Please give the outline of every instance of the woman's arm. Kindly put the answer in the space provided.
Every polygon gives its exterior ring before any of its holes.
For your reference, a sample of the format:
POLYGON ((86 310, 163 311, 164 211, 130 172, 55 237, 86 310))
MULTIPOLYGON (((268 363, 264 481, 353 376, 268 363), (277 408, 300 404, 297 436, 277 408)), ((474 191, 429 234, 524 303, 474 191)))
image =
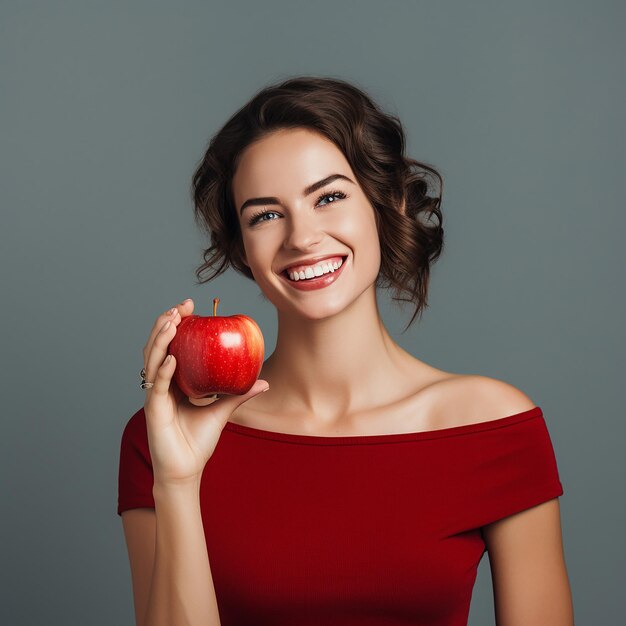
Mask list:
POLYGON ((138 626, 169 626, 183 624, 190 626, 220 626, 218 609, 208 556, 199 500, 199 485, 195 484, 186 487, 168 488, 153 486, 155 505, 153 515, 135 516, 124 525, 133 579, 136 617, 138 626), (149 537, 140 536, 143 529, 149 537))
POLYGON ((146 612, 154 564, 156 529, 156 517, 154 508, 137 508, 126 510, 121 513, 124 533, 126 541, 131 573, 136 626, 143 626, 143 619, 146 612))
MULTIPOLYGON (((572 599, 563 550, 559 499, 555 498, 483 526, 482 530, 489 556, 494 595, 494 606, 497 626, 574 626, 572 599)), ((535 407, 535 402, 522 391, 504 381, 482 376, 474 376, 469 379, 471 393, 466 397, 474 399, 472 406, 479 406, 479 414, 502 416, 511 415, 535 407)))
POLYGON ((494 605, 497 626, 574 626, 572 599, 563 550, 559 500, 556 498, 483 527, 483 535, 488 550, 494 594, 494 605))

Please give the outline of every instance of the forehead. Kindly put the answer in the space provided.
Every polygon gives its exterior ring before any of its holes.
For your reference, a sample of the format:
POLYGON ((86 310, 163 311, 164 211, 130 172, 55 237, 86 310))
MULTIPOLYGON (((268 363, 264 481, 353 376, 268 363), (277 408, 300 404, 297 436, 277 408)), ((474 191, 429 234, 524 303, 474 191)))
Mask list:
POLYGON ((242 152, 233 180, 233 191, 237 205, 250 195, 265 196, 294 193, 299 195, 304 187, 335 172, 351 176, 351 169, 341 150, 327 138, 311 130, 305 129, 291 129, 276 131, 249 146, 242 152))

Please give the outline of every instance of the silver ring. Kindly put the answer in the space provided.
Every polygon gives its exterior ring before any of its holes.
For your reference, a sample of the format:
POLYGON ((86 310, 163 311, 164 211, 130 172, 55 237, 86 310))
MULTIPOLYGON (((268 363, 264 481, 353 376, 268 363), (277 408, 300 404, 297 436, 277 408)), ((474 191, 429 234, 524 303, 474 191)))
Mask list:
POLYGON ((142 381, 140 385, 141 389, 148 389, 153 387, 155 383, 151 382, 147 382, 145 379, 146 371, 145 373, 145 368, 142 368, 140 375, 142 379, 142 381))

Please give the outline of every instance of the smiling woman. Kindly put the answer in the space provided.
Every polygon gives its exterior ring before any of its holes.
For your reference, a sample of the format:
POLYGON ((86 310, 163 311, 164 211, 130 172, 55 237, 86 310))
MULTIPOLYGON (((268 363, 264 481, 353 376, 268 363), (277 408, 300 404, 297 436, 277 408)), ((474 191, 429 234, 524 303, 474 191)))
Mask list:
MULTIPOLYGON (((560 538, 558 498, 563 491, 543 411, 522 391, 500 380, 443 371, 405 351, 387 331, 378 307, 377 287, 392 287, 395 299, 413 303, 415 310, 409 326, 426 307, 430 266, 442 252, 441 178, 434 168, 404 155, 405 138, 400 121, 384 112, 359 88, 334 78, 298 77, 261 90, 216 133, 192 178, 195 215, 212 240, 196 273, 205 283, 231 267, 253 281, 275 307, 279 324, 275 351, 264 361, 255 389, 244 397, 226 395, 201 408, 177 396, 172 363, 162 361, 175 330, 165 338, 160 317, 150 337, 159 340, 157 358, 147 349, 147 376, 156 375, 155 393, 128 422, 121 444, 118 514, 123 513, 140 626, 181 624, 284 626, 296 624, 465 626, 478 565, 485 551, 490 554, 499 624, 571 626, 571 603, 560 538)), ((193 303, 181 308, 181 316, 191 315, 193 303)))
MULTIPOLYGON (((235 201, 236 179, 249 178, 242 175, 241 162, 263 140, 296 129, 305 130, 327 144, 326 150, 341 155, 342 172, 324 171, 320 180, 311 180, 297 193, 303 199, 318 191, 323 190, 315 199, 314 206, 328 208, 349 199, 355 187, 371 207, 380 247, 381 256, 376 288, 390 288, 395 301, 414 303, 415 309, 407 329, 426 307, 430 267, 442 253, 444 235, 442 214, 440 209, 443 180, 435 168, 404 155, 405 137, 400 120, 384 111, 356 86, 338 79, 310 77, 297 77, 260 91, 230 119, 212 139, 202 161, 193 176, 192 187, 197 222, 210 235, 211 245, 204 253, 204 263, 195 271, 200 283, 210 281, 231 267, 250 279, 257 279, 245 259, 245 241, 247 226, 265 230, 281 217, 273 208, 281 205, 281 199, 274 195, 241 198, 239 204, 235 201), (252 212, 255 206, 267 207, 263 211, 252 212), (253 214, 240 221, 247 211, 253 214)), ((271 190, 272 178, 261 181, 257 173, 256 181, 271 190)), ((297 154, 310 147, 301 140, 297 154)), ((303 171, 318 171, 309 162, 303 171)))

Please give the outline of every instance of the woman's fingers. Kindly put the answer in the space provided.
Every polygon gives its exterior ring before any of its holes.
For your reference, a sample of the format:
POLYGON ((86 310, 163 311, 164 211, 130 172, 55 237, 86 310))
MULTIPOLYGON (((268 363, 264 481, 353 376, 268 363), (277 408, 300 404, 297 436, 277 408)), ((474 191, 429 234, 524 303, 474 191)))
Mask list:
POLYGON ((167 398, 170 389, 171 380, 175 370, 176 364, 174 355, 168 355, 158 369, 155 376, 154 385, 150 390, 155 398, 167 398))
POLYGON ((241 395, 225 394, 220 394, 216 400, 212 404, 221 418, 222 426, 226 423, 235 409, 248 400, 269 388, 269 383, 263 379, 257 379, 250 389, 246 393, 241 395))
POLYGON ((192 314, 194 307, 194 303, 192 299, 187 299, 159 316, 154 324, 147 342, 143 349, 144 365, 147 373, 147 365, 154 341, 158 335, 162 327, 167 321, 180 318, 192 314))
POLYGON ((179 313, 178 309, 178 305, 158 316, 151 330, 150 334, 143 351, 144 357, 144 364, 147 364, 149 355, 156 337, 165 323, 170 320, 176 318, 179 313))
MULTIPOLYGON (((146 390, 148 401, 157 389, 157 378, 167 355, 167 349, 176 332, 176 317, 167 321, 158 329, 151 348, 145 368, 145 377, 146 381, 154 383, 154 386, 146 390)), ((163 386, 165 382, 162 375, 159 381, 159 395, 163 393, 163 386)), ((165 396, 169 388, 169 379, 168 377, 165 396)), ((165 371, 169 371, 167 365, 165 371)), ((172 367, 172 375, 174 369, 172 367)))

